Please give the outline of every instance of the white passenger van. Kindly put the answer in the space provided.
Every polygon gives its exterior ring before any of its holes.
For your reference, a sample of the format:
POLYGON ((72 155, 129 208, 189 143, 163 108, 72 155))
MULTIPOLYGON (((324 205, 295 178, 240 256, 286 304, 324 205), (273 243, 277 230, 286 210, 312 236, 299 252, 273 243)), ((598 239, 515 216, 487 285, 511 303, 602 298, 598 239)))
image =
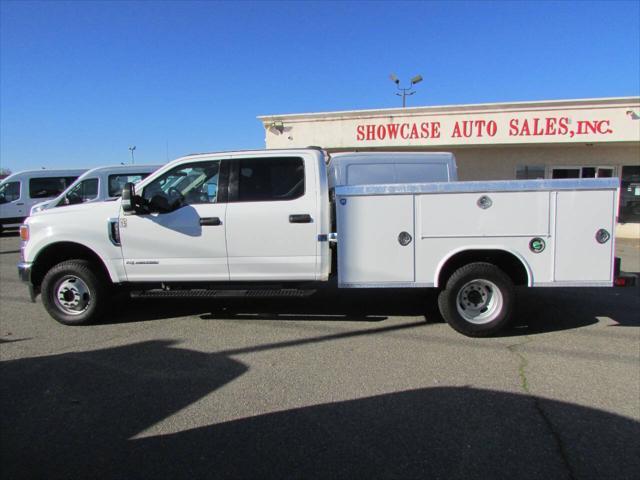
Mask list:
POLYGON ((79 169, 51 170, 44 169, 40 170, 23 171, 13 174, 3 180, 0 184, 0 231, 10 225, 20 225, 29 214, 31 207, 38 202, 56 197, 75 181, 87 169, 79 169))
POLYGON ((116 199, 120 196, 125 183, 136 183, 146 177, 162 165, 122 165, 97 167, 86 172, 57 197, 51 200, 39 203, 33 206, 30 211, 31 215, 45 209, 90 202, 97 202, 116 199))

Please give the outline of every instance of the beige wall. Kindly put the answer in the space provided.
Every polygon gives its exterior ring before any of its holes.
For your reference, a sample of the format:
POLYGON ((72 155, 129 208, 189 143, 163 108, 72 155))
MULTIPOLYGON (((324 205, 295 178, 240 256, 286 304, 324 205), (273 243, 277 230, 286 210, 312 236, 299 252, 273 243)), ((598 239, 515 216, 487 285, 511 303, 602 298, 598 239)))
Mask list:
POLYGON ((625 165, 640 165, 640 146, 636 145, 618 146, 600 144, 592 146, 534 146, 471 148, 449 149, 455 153, 457 159, 459 176, 461 180, 507 180, 516 178, 516 167, 520 165, 569 166, 616 166, 616 175, 620 175, 620 166, 625 165))

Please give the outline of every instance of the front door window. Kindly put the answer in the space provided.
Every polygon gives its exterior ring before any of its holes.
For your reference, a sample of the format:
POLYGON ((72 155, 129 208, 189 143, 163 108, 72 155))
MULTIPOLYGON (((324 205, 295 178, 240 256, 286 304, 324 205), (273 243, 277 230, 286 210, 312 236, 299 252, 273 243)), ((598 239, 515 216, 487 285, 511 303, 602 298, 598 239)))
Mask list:
POLYGON ((206 204, 217 203, 218 185, 220 161, 211 161, 182 165, 167 172, 146 186, 141 195, 143 204, 152 212, 169 212, 186 205, 206 204))

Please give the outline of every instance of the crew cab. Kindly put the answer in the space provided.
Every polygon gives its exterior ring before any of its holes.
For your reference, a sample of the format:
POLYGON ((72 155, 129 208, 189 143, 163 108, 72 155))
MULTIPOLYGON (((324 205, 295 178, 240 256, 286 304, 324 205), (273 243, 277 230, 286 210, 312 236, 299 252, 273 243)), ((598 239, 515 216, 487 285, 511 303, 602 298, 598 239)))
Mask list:
POLYGON ((91 323, 105 313, 112 291, 121 288, 134 296, 152 298, 250 296, 306 296, 335 276, 340 288, 438 288, 440 313, 454 329, 469 336, 486 336, 500 331, 512 316, 515 286, 611 286, 614 278, 613 243, 618 179, 550 180, 458 182, 452 153, 342 153, 330 158, 320 149, 250 151, 192 155, 172 161, 136 185, 126 184, 120 200, 50 209, 35 214, 21 227, 22 259, 18 267, 21 278, 28 283, 32 299, 41 292, 44 306, 56 321, 72 325, 91 323))

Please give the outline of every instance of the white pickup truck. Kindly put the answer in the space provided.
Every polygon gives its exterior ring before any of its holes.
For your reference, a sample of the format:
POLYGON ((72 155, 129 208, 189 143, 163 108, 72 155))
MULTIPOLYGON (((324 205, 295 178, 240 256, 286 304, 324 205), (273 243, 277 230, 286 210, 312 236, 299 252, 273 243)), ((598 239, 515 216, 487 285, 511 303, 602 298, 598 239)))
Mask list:
POLYGON ((118 287, 140 297, 306 296, 334 276, 341 288, 438 288, 440 312, 453 328, 471 337, 494 334, 508 323, 514 307, 514 286, 611 286, 614 279, 614 232, 618 179, 550 180, 457 182, 454 155, 445 153, 339 153, 330 158, 320 149, 250 151, 192 155, 173 161, 136 185, 126 184, 120 200, 45 210, 29 217, 21 229, 22 244, 19 274, 29 285, 33 301, 39 292, 48 314, 61 323, 74 325, 92 322, 105 313, 111 293, 118 287))

